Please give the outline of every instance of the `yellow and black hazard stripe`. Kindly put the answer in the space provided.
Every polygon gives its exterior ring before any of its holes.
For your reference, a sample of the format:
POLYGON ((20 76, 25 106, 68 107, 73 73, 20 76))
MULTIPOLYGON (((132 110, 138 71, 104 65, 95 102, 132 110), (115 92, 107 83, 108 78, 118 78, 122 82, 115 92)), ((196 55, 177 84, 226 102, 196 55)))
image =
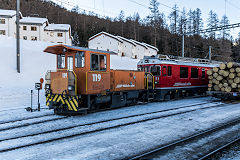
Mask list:
POLYGON ((49 103, 52 102, 60 102, 60 100, 62 104, 67 104, 69 110, 74 111, 78 112, 76 111, 78 111, 79 103, 79 98, 76 96, 67 96, 59 94, 48 94, 46 97, 46 105, 49 106, 49 103))

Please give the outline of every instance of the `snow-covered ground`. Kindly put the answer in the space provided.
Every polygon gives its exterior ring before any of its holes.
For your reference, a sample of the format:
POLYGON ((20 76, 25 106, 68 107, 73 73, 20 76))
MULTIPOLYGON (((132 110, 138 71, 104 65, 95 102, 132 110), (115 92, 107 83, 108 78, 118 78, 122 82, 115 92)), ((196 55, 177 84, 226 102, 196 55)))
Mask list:
MULTIPOLYGON (((0 154, 1 159, 122 159, 155 147, 161 144, 167 143, 180 138, 211 127, 226 121, 239 117, 240 111, 239 104, 224 106, 206 109, 180 115, 143 122, 132 125, 117 128, 103 131, 91 134, 87 134, 43 144, 33 146, 6 152, 0 154)), ((134 106, 91 114, 84 116, 77 116, 51 122, 19 128, 2 131, 0 133, 0 140, 7 138, 46 131, 54 129, 66 127, 77 124, 82 124, 105 120, 111 118, 116 118, 136 114, 143 113, 172 108, 205 102, 210 100, 210 98, 198 98, 196 99, 189 99, 167 102, 146 104, 146 105, 134 106)), ((85 132, 106 126, 116 125, 118 123, 126 123, 126 120, 119 121, 88 126, 84 126, 72 129, 40 135, 5 141, 1 142, 0 146, 0 150, 15 146, 37 142, 44 140, 71 135, 77 133, 85 132)), ((11 114, 18 113, 24 117, 32 114, 21 111, 12 111, 11 114)), ((1 116, 0 121, 4 121, 7 116, 5 116, 6 111, 0 112, 1 116)), ((0 125, 0 130, 8 126, 19 125, 20 121, 18 124, 8 124, 0 125)), ((43 111, 35 113, 35 115, 39 114, 48 113, 48 111, 43 111)), ((145 117, 136 117, 135 119, 147 118, 145 117)))

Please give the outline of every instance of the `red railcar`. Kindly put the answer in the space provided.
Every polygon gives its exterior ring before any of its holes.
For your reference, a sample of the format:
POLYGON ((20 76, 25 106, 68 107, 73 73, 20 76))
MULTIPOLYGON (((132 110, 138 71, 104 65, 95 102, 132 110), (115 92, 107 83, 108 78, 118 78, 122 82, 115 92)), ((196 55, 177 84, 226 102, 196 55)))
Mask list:
POLYGON ((176 98, 180 96, 187 96, 188 94, 201 93, 205 93, 207 89, 208 82, 207 71, 208 70, 213 67, 218 66, 218 63, 211 63, 205 59, 181 58, 172 58, 172 59, 167 56, 161 57, 146 57, 138 63, 138 69, 147 72, 151 72, 154 77, 155 83, 155 99, 161 100, 173 98, 176 98))

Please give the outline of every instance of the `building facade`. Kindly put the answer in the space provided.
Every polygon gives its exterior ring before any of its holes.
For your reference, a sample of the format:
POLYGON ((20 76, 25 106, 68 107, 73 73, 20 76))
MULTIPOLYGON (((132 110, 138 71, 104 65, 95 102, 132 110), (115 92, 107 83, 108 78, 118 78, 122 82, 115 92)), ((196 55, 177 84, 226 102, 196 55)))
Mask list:
POLYGON ((26 40, 39 41, 43 41, 44 39, 44 29, 48 24, 48 19, 44 18, 32 17, 23 17, 20 21, 20 38, 26 40))
POLYGON ((114 52, 118 54, 118 56, 123 56, 136 59, 143 59, 144 56, 148 56, 157 55, 158 49, 155 47, 148 44, 143 43, 133 40, 129 39, 119 36, 115 36, 111 34, 105 32, 101 32, 89 38, 88 45, 88 47, 92 49, 96 49, 110 51, 114 52))
MULTIPOLYGON (((43 41, 55 43, 60 43, 68 45, 72 45, 71 26, 68 24, 51 24, 49 23, 47 18, 31 17, 24 17, 20 16, 20 39, 26 40, 37 41, 43 41)), ((12 10, 4 10, 0 9, 0 35, 4 35, 14 37, 16 37, 16 11, 12 10)))
POLYGON ((69 24, 47 24, 49 25, 45 27, 44 32, 45 33, 44 40, 42 41, 46 41, 54 43, 61 43, 65 44, 72 45, 71 27, 69 24))
POLYGON ((123 51, 122 49, 123 41, 119 38, 115 36, 105 32, 101 32, 89 38, 88 45, 89 48, 94 49, 109 51, 115 52, 116 53, 120 56, 122 56, 123 51))
POLYGON ((16 11, 12 10, 0 10, 0 35, 4 35, 14 37, 16 37, 16 23, 15 25, 16 19, 16 11))

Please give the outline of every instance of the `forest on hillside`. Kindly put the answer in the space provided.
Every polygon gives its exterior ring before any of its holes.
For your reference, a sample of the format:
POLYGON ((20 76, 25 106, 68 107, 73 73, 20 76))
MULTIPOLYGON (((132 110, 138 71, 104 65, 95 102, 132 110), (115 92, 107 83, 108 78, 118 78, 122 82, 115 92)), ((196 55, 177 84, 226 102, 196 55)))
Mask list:
MULTIPOLYGON (((204 34, 200 34, 200 30, 204 29, 203 26, 202 11, 198 8, 193 10, 179 9, 177 5, 174 5, 172 11, 168 16, 158 10, 159 4, 156 0, 149 0, 149 7, 150 13, 147 17, 141 18, 138 13, 130 16, 124 14, 124 10, 120 12, 118 17, 113 18, 107 17, 102 17, 92 12, 88 12, 81 10, 79 6, 73 6, 71 11, 48 0, 21 0, 21 12, 23 16, 36 16, 48 18, 50 23, 64 23, 72 25, 73 44, 80 46, 87 47, 88 38, 102 31, 132 39, 142 42, 148 43, 155 46, 159 49, 159 54, 164 54, 180 56, 182 48, 182 33, 192 33, 185 36, 185 56, 190 57, 208 58, 209 45, 212 47, 212 59, 227 61, 240 61, 240 36, 235 41, 230 35, 230 30, 225 30, 218 32, 211 32, 204 34)), ((218 15, 213 11, 210 11, 208 15, 207 24, 206 24, 209 29, 218 26, 224 26, 230 24, 227 16, 225 15, 219 19, 218 15)), ((0 0, 0 9, 16 9, 16 0, 0 0)))

